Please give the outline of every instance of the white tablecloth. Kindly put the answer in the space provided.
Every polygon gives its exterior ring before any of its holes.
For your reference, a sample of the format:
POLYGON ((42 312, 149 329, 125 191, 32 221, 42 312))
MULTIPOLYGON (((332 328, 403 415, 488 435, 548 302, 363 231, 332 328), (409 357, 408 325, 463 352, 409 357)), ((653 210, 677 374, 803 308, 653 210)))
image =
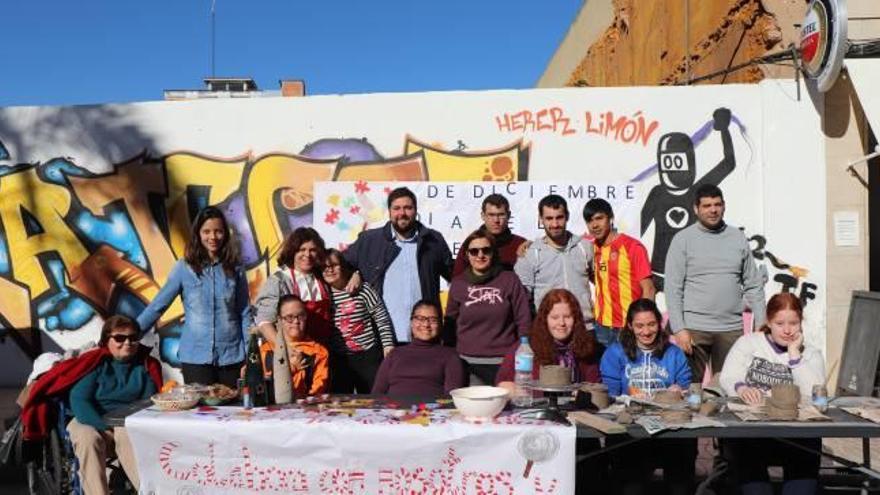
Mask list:
POLYGON ((126 426, 134 447, 141 481, 141 494, 293 493, 350 494, 565 494, 574 493, 575 448, 576 428, 504 414, 489 423, 469 424, 452 411, 440 410, 417 416, 394 410, 357 409, 350 412, 292 409, 272 410, 230 407, 204 411, 161 412, 147 409, 126 418, 126 426), (534 461, 526 478, 527 457, 534 461))

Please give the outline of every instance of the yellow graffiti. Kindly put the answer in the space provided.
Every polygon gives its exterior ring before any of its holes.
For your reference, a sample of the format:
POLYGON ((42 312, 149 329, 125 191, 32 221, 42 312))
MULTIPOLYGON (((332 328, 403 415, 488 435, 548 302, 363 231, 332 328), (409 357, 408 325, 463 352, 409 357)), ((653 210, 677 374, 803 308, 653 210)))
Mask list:
POLYGON ((157 228, 155 220, 149 206, 149 194, 166 194, 164 175, 161 162, 151 162, 145 163, 142 155, 116 166, 114 171, 109 174, 91 177, 68 177, 75 194, 82 204, 95 216, 104 216, 108 207, 115 202, 122 201, 139 237, 152 272, 153 279, 161 285, 165 282, 175 261, 175 255, 170 249, 161 231, 157 228))
MULTIPOLYGON (((252 161, 249 153, 228 159, 209 158, 190 152, 173 153, 158 159, 151 159, 144 153, 114 167, 110 173, 84 176, 65 174, 69 187, 42 179, 37 165, 25 166, 0 178, 0 233, 8 248, 10 269, 5 278, 0 277, 0 324, 18 328, 29 328, 46 315, 38 314, 34 302, 50 291, 60 289, 41 263, 47 255, 61 260, 65 269, 63 284, 70 288, 70 295, 82 298, 104 316, 114 313, 121 290, 146 304, 153 300, 167 278, 176 260, 184 256, 191 224, 191 197, 204 191, 207 204, 219 205, 240 194, 246 216, 259 258, 246 269, 250 296, 255 295, 275 266, 274 259, 289 229, 288 216, 310 225, 315 182, 328 181, 444 181, 525 180, 529 149, 517 141, 501 149, 483 152, 444 151, 441 145, 429 145, 407 138, 404 155, 370 162, 345 163, 336 158, 323 160, 278 153, 267 154, 252 161), (79 205, 96 217, 106 218, 122 205, 143 250, 146 264, 142 267, 125 258, 125 254, 106 244, 84 246, 81 238, 97 244, 104 238, 93 239, 87 223, 78 230, 72 220, 80 215, 79 205), (167 218, 160 218, 163 205, 167 218)), ((384 208, 362 194, 358 199, 366 223, 385 216, 384 208)), ((184 317, 182 303, 178 297, 158 322, 160 328, 184 317)))
POLYGON ((0 277, 0 316, 6 320, 6 324, 13 328, 30 328, 33 324, 29 295, 27 288, 0 277))
POLYGON ((195 185, 209 188, 208 203, 212 205, 220 204, 239 189, 247 157, 224 160, 212 159, 189 153, 176 153, 166 156, 165 161, 168 183, 168 193, 166 204, 169 217, 171 246, 177 257, 183 257, 191 226, 188 210, 187 197, 188 188, 195 185))
POLYGON ((276 193, 280 193, 280 206, 289 213, 312 204, 313 196, 313 186, 315 182, 328 181, 333 177, 338 160, 312 160, 294 156, 277 154, 260 157, 247 172, 246 181, 247 190, 246 194, 253 232, 259 253, 265 253, 270 259, 274 257, 283 239, 283 232, 279 216, 275 209, 275 202, 276 193))
POLYGON ((421 151, 424 155, 424 159, 427 167, 429 181, 513 181, 522 180, 519 176, 521 148, 521 142, 517 141, 508 147, 494 151, 474 153, 469 153, 461 151, 450 152, 418 141, 407 136, 405 151, 407 155, 421 151))
POLYGON ((67 214, 71 205, 71 195, 65 187, 41 181, 34 167, 30 167, 0 178, 0 219, 4 228, 14 278, 29 288, 31 299, 36 298, 50 289, 50 283, 38 258, 42 253, 57 253, 66 267, 76 266, 90 254, 67 225, 64 218, 67 214), (25 212, 39 223, 39 232, 28 232, 24 216, 25 212))
POLYGON ((414 154, 388 160, 376 162, 360 162, 340 165, 336 177, 332 180, 341 182, 362 180, 367 181, 418 181, 427 180, 428 175, 424 160, 424 155, 421 151, 414 154))

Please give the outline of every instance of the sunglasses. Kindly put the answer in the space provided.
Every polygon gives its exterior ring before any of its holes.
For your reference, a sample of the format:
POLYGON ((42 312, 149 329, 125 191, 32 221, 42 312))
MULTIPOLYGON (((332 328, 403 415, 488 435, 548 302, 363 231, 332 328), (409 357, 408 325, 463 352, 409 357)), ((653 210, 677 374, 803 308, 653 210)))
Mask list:
POLYGON ((141 338, 137 335, 125 334, 113 334, 108 337, 115 342, 120 344, 126 341, 128 341, 133 344, 137 344, 141 338))
POLYGON ((466 250, 470 256, 477 256, 481 254, 485 256, 490 256, 492 253, 492 247, 473 247, 466 250))

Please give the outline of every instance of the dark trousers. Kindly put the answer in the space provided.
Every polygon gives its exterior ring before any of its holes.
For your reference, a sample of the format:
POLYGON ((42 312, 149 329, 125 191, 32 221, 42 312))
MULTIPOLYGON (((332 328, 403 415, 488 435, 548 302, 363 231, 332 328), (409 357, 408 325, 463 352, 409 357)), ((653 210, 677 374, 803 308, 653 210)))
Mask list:
POLYGON ((485 385, 494 386, 497 373, 500 368, 500 364, 473 364, 466 361, 462 360, 468 377, 470 386, 485 385))
MULTIPOLYGON (((817 481, 820 464, 820 456, 803 450, 797 447, 772 439, 724 439, 721 444, 723 454, 729 464, 729 473, 734 482, 740 486, 744 493, 772 493, 767 470, 768 466, 782 466, 784 479, 783 493, 815 493, 817 489, 817 481)), ((821 451, 821 439, 786 439, 814 451, 821 451)))
POLYGON ((694 330, 690 330, 692 341, 693 351, 688 357, 691 370, 693 383, 701 383, 706 369, 710 362, 713 375, 720 372, 729 351, 737 339, 744 334, 741 330, 737 330, 721 332, 713 332, 694 330))
POLYGON ((192 384, 196 383, 206 385, 220 383, 231 388, 237 388, 237 381, 241 376, 241 368, 244 362, 223 366, 205 365, 182 363, 181 365, 183 377, 186 384, 192 384))
MULTIPOLYGON (((678 495, 693 493, 697 447, 697 439, 654 439, 641 441, 618 449, 611 453, 611 477, 614 488, 613 493, 634 494, 651 493, 648 486, 653 472, 658 467, 663 469, 663 479, 669 493, 678 495)), ((616 442, 613 437, 606 437, 606 441, 612 445, 616 442)))
POLYGON ((351 393, 364 394, 371 393, 374 381, 383 357, 381 346, 377 345, 368 350, 349 354, 335 354, 331 356, 331 392, 347 394, 351 393))

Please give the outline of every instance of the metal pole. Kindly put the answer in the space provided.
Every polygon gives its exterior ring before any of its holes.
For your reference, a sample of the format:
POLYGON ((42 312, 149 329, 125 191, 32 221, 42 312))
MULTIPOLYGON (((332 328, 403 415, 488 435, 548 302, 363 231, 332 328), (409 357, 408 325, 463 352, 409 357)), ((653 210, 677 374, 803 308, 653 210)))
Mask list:
POLYGON ((689 39, 689 0, 684 0, 685 8, 685 52, 686 56, 685 60, 686 68, 686 84, 689 85, 691 84, 690 55, 689 48, 690 50, 689 39))
POLYGON ((215 52, 216 43, 215 32, 215 19, 216 17, 215 12, 216 0, 212 0, 211 15, 211 74, 212 78, 216 76, 215 69, 215 63, 216 59, 215 52))

